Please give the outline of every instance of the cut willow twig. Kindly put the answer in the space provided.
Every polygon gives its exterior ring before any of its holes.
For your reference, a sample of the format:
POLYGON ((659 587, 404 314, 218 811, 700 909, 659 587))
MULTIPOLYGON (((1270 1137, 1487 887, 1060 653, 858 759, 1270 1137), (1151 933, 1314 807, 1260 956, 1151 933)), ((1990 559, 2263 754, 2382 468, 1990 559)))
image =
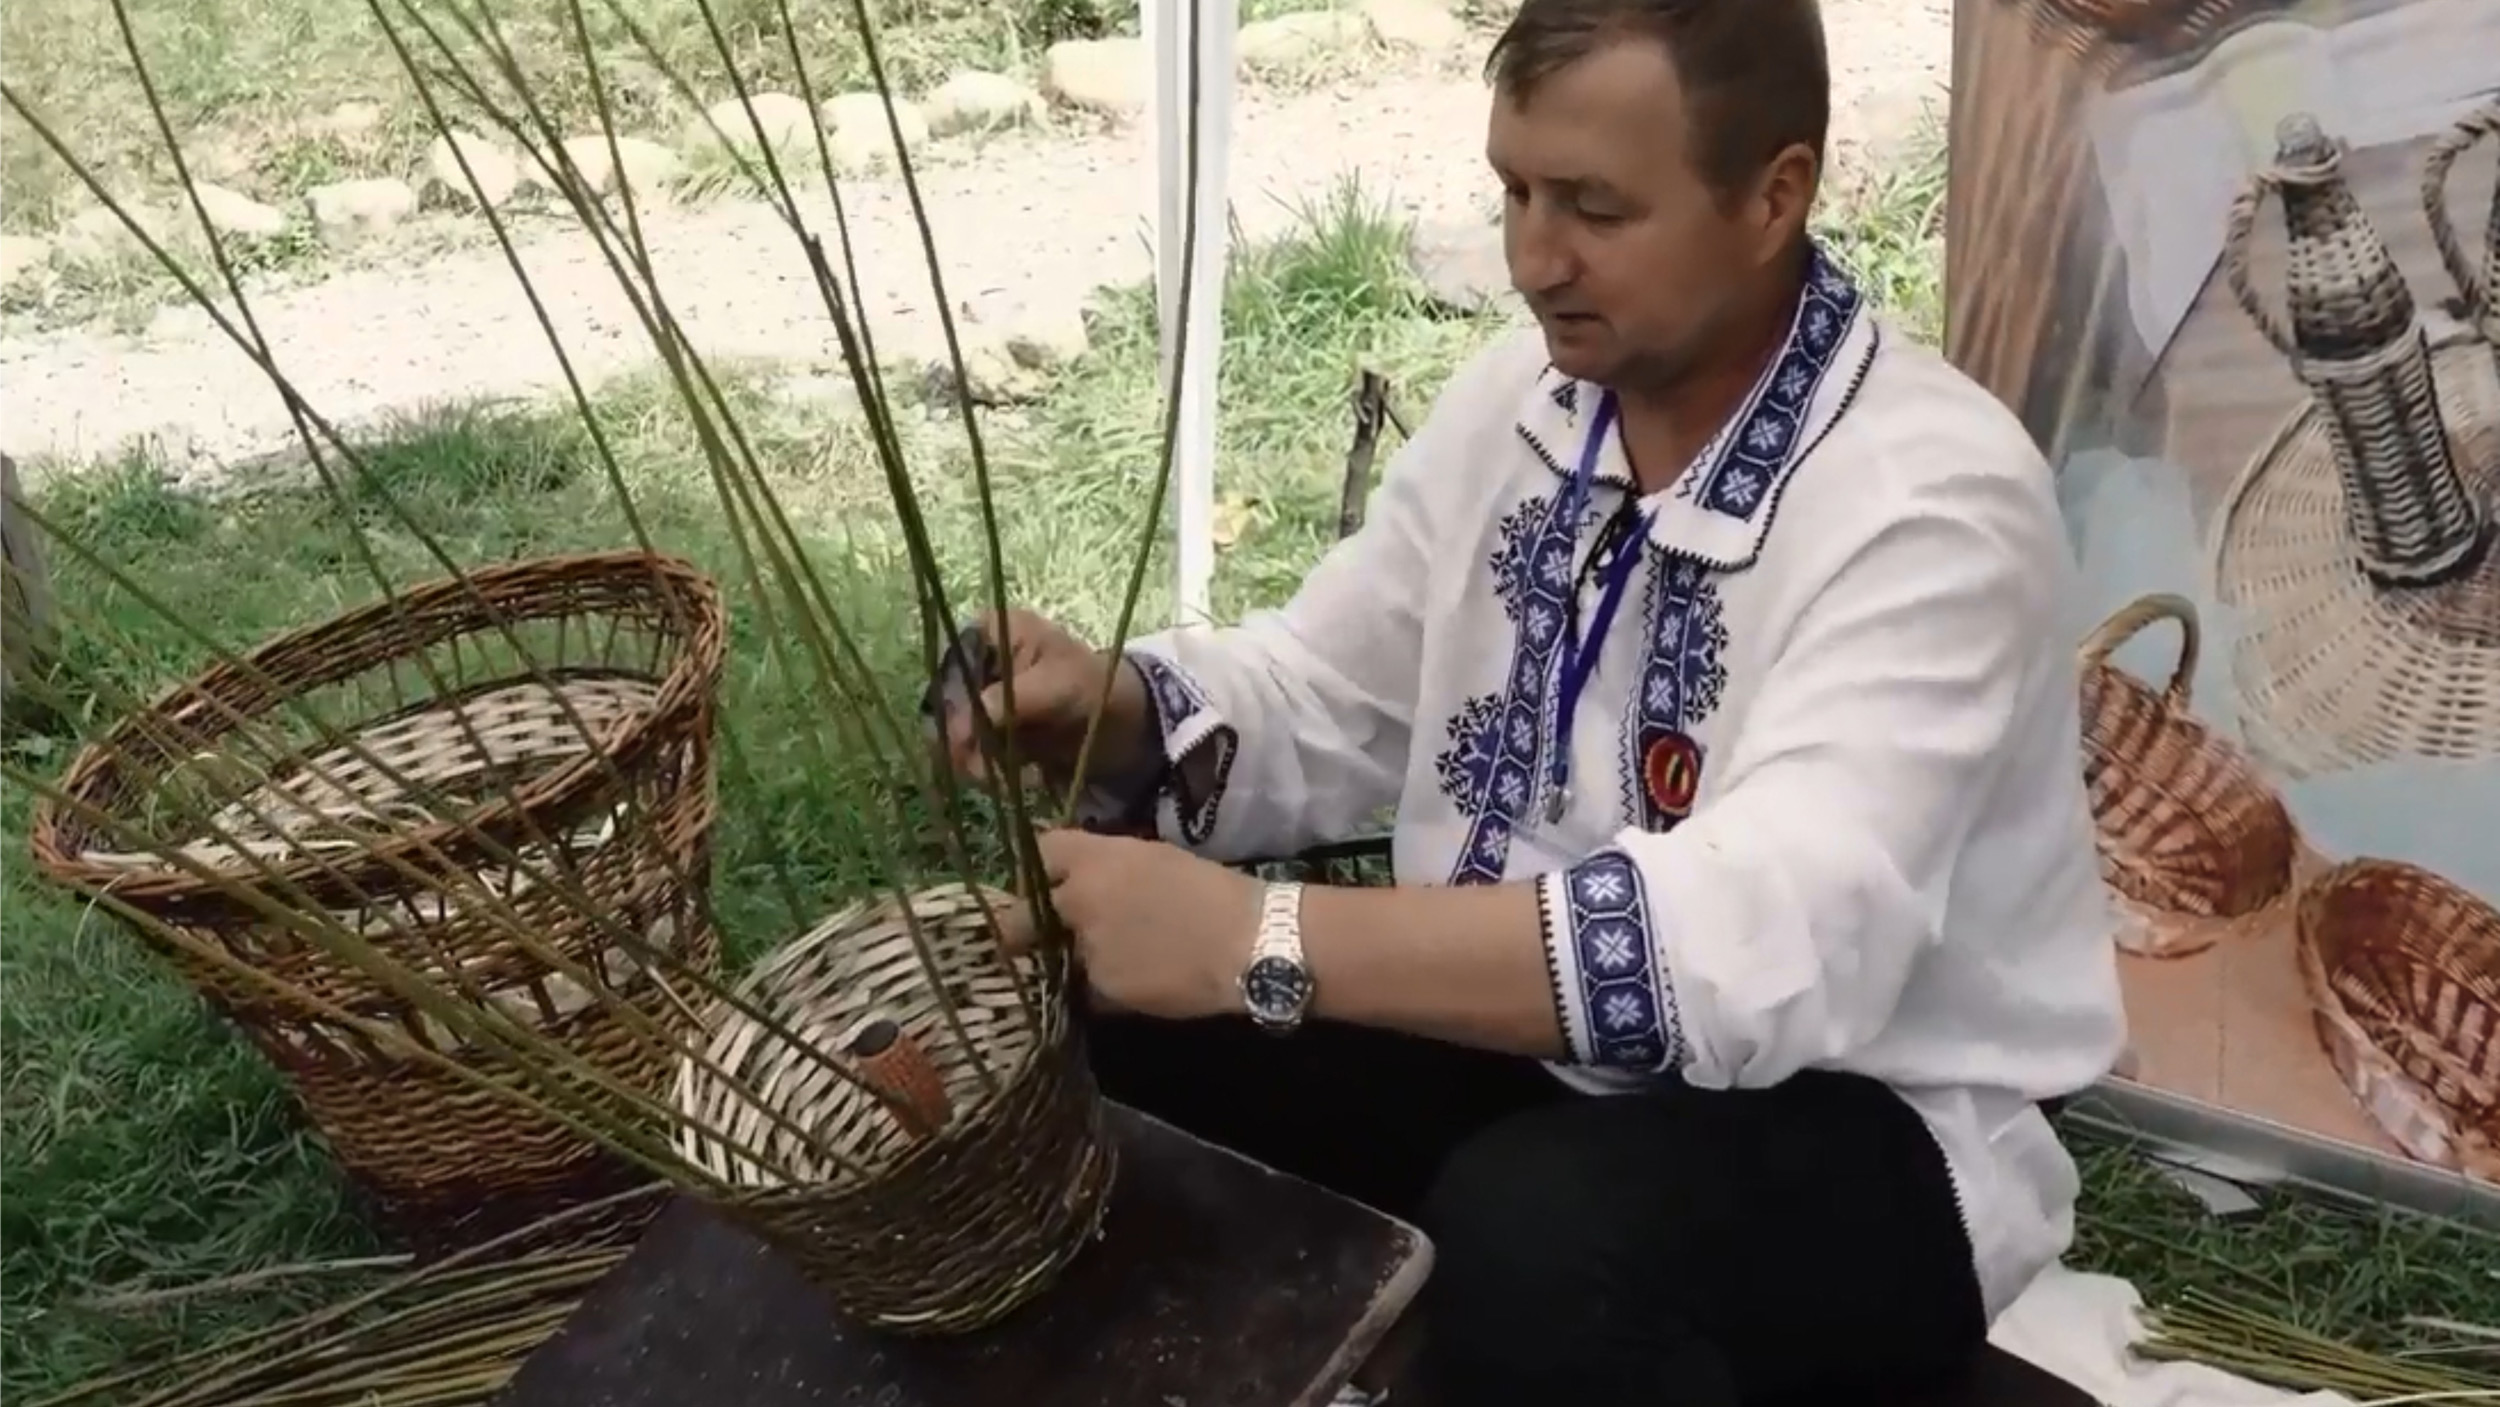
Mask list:
MULTIPOLYGON (((602 252, 628 291, 688 404, 697 408, 696 421, 735 542, 760 603, 768 599, 746 541, 750 529, 767 549, 777 579, 792 599, 791 617, 800 624, 821 674, 837 692, 849 693, 867 704, 852 717, 876 719, 887 701, 873 685, 857 690, 844 689, 838 656, 864 664, 864 655, 848 637, 818 575, 809 568, 796 532, 771 496, 760 467, 718 384, 677 328, 656 283, 636 289, 629 271, 600 237, 602 252), (719 411, 717 426, 709 410, 719 411)), ((541 128, 547 159, 571 164, 552 126, 527 94, 526 80, 489 12, 472 24, 455 8, 454 15, 474 41, 489 49, 541 128)), ((950 1004, 940 1004, 940 1017, 989 1093, 995 1097, 1002 1083, 950 1004)), ((899 883, 890 894, 907 925, 924 978, 934 985, 941 984, 935 956, 899 883)), ((379 0, 369 1, 405 68, 419 73, 379 0)), ((403 7, 451 64, 458 65, 456 53, 413 7, 403 7)), ((899 874, 902 867, 881 833, 870 832, 888 874, 899 874)), ((1017 989, 1029 1022, 1039 1018, 1030 994, 1020 980, 1017 989)), ((593 206, 583 212, 585 222, 597 235, 605 216, 593 206)), ((491 112, 498 110, 480 86, 472 89, 472 101, 491 112)), ((874 737, 850 732, 854 724, 836 723, 838 733, 863 738, 875 756, 874 737)), ((420 80, 429 112, 441 123, 439 106, 420 80)), ((647 270, 650 265, 647 249, 638 253, 635 266, 647 270)), ((837 302, 835 309, 838 327, 851 337, 837 302)), ((931 580, 935 580, 935 559, 926 558, 931 580)), ((527 140, 517 123, 511 124, 516 139, 527 140)), ((514 258, 515 272, 527 283, 527 275, 514 258)), ((968 868, 968 846, 958 852, 968 868)), ((577 190, 578 178, 560 183, 577 190)), ((761 127, 748 102, 749 119, 761 127)), ((908 478, 900 481, 908 498, 908 478)), ((898 819, 909 819, 898 806, 898 819)))
MULTIPOLYGON (((773 995, 679 958, 643 921, 698 910, 711 938, 707 807, 648 801, 553 677, 571 659, 542 660, 524 637, 535 603, 506 614, 287 378, 201 197, 122 0, 115 21, 234 311, 225 311, 4 83, 0 92, 272 385, 380 603, 342 626, 389 622, 421 648, 373 647, 402 707, 446 708, 469 753, 440 791, 402 777, 361 797, 340 775, 390 776, 361 715, 340 729, 308 716, 323 753, 268 725, 310 703, 142 589, 134 595, 220 659, 180 712, 141 706, 104 738, 147 755, 111 776, 152 789, 128 805, 0 767, 86 834, 110 835, 141 884, 100 863, 56 866, 219 991, 256 993, 344 1045, 477 1089, 795 1241, 812 1273, 849 1285, 875 1322, 927 1332, 985 1323, 1040 1287, 1097 1226, 1113 1160, 1068 1024, 1069 955, 1050 905, 1015 735, 977 708, 972 724, 1011 866, 1053 945, 1028 964, 1008 959, 979 864, 971 792, 904 719, 715 371, 690 342, 663 289, 582 0, 564 6, 620 190, 621 222, 585 180, 490 4, 367 1, 524 291, 626 526, 656 574, 662 559, 619 456, 446 106, 463 100, 547 172, 617 279, 694 439, 735 565, 786 676, 821 683, 827 715, 807 732, 824 765, 853 760, 918 784, 887 789, 894 822, 864 839, 885 906, 848 910, 806 938, 875 953, 924 1036, 944 1033, 954 1098, 950 1127, 929 1123, 907 1153, 888 1130, 848 1122, 898 1096, 798 1035, 813 1015, 778 1012, 773 995), (548 763, 561 783, 521 783, 466 710, 467 650, 495 668, 477 687, 534 679, 592 761, 548 763), (677 891, 589 887, 578 829, 579 808, 613 798, 629 817, 646 805, 685 817, 695 839, 653 838, 677 891), (413 625, 442 589, 401 584, 354 508, 378 503, 487 614, 413 625), (556 1026, 588 1000, 639 1051, 630 1078, 565 1046, 556 1026), (920 1248, 857 1183, 908 1208, 917 1192, 876 1180, 932 1179, 920 1248), (167 896, 230 914, 235 944, 190 928, 167 896), (939 820, 944 843, 909 854, 892 832, 916 824, 915 795, 939 820), (799 1053, 750 1085, 732 1073, 768 1037, 799 1053), (471 966, 492 956, 532 981, 540 1016, 517 1011, 513 972, 471 966), (610 953, 638 960, 634 1001, 608 983, 610 953), (914 888, 913 866, 958 870, 954 889, 914 888), (320 810, 325 787, 353 802, 336 815, 320 810), (654 1062, 677 1073, 668 1090, 649 1087, 654 1062), (403 668, 431 687, 411 706, 403 668), (795 1100, 837 1099, 838 1119, 795 1100)), ((905 561, 923 666, 931 674, 962 616, 889 405, 830 145, 819 121, 813 143, 840 237, 836 253, 810 227, 714 5, 695 1, 754 143, 735 142, 704 112, 732 159, 761 158, 763 191, 795 237, 862 405, 905 561)), ((451 1388, 422 1343, 480 1353, 538 1332, 526 1314, 471 1328, 461 1300, 355 1346, 301 1345, 287 1390, 251 1380, 266 1407, 352 1388, 389 1402, 430 1401, 451 1388)), ((955 383, 967 385, 966 351, 869 4, 846 6, 878 91, 955 383)), ((978 536, 979 599, 1003 616, 1011 588, 985 429, 969 393, 958 398, 978 536)), ((1125 645, 1168 491, 1181 375, 1173 368, 1151 498, 1110 646, 1125 645)), ((816 92, 785 0, 770 6, 810 110, 816 92)), ((687 704, 683 672, 671 675, 671 728, 709 730, 712 701, 687 704)), ((598 1, 673 81, 682 82, 619 0, 598 1)), ((650 630, 654 671, 668 649, 656 624, 608 618, 608 646, 650 630)), ((680 787, 713 785, 706 738, 680 787)), ((476 1293, 503 1306, 526 1292, 503 1277, 476 1293)), ((106 581, 137 581, 83 547, 86 566, 106 581)), ((707 614, 705 666, 716 673, 721 626, 707 614)), ((321 687, 356 682, 345 662, 321 687)))
POLYGON ((2151 1335, 2139 1349, 2146 1357, 2202 1363, 2293 1390, 2326 1390, 2367 1401, 2500 1400, 2500 1377, 2359 1348, 2205 1291, 2190 1289, 2176 1303, 2147 1314, 2151 1335))

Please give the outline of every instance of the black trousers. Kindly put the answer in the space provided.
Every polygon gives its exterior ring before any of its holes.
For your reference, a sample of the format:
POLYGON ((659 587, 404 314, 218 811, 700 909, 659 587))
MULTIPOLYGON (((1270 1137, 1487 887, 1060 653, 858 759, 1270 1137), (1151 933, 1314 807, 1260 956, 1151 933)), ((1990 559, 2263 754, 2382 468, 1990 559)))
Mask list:
POLYGON ((1096 1015, 1087 1027, 1103 1092, 1197 1135, 1421 1225, 1435 1244, 1435 1267, 1424 1292, 1420 1381, 1436 1407, 1519 1407, 1586 1402, 1618 1407, 1728 1407, 1841 1401, 1843 1392, 1900 1390, 1949 1373, 1982 1343, 1987 1328, 1968 1243, 1943 1157, 1919 1116, 1880 1082, 1812 1071, 1771 1089, 1713 1092, 1674 1083, 1641 1095, 1590 1097, 1571 1092, 1535 1063, 1377 1031, 1318 1023, 1280 1039, 1236 1019, 1181 1023, 1096 1015))

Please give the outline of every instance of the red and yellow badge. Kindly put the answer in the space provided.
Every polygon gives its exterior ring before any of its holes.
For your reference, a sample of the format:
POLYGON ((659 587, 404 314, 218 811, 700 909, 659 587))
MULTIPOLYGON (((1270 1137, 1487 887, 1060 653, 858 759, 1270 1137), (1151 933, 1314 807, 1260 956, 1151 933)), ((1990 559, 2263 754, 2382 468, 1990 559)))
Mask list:
POLYGON ((1689 814, 1697 796, 1701 772, 1701 757, 1698 745, 1685 733, 1671 732, 1655 739, 1646 749, 1643 759, 1643 780, 1648 799, 1654 808, 1669 820, 1681 820, 1689 814))

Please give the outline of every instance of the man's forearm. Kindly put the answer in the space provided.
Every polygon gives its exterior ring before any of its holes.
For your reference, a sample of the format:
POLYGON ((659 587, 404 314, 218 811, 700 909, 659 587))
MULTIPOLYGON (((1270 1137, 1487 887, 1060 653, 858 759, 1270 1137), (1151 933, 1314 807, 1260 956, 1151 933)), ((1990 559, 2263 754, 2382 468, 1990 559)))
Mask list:
POLYGON ((1311 886, 1304 893, 1302 922, 1305 954, 1316 984, 1316 1014, 1328 1019, 1391 1029, 1473 1047, 1550 1060, 1567 1058, 1567 1047, 1551 993, 1536 894, 1531 884, 1492 887, 1420 887, 1369 889, 1311 886))

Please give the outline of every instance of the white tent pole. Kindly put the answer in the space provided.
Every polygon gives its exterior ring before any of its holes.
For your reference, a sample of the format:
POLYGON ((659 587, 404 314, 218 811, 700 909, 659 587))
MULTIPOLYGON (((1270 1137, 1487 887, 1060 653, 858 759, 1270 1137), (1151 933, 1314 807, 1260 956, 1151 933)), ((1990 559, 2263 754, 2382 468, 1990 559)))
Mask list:
POLYGON ((1188 357, 1180 392, 1174 468, 1176 531, 1175 624, 1199 623, 1211 618, 1217 389, 1222 333, 1222 294, 1229 240, 1227 190, 1238 0, 1145 0, 1140 9, 1145 40, 1156 72, 1152 114, 1157 143, 1156 268, 1163 383, 1168 391, 1181 330, 1177 314, 1184 257, 1194 262, 1187 334, 1188 357), (1193 249, 1181 248, 1187 227, 1189 54, 1193 44, 1199 50, 1198 237, 1193 249))

